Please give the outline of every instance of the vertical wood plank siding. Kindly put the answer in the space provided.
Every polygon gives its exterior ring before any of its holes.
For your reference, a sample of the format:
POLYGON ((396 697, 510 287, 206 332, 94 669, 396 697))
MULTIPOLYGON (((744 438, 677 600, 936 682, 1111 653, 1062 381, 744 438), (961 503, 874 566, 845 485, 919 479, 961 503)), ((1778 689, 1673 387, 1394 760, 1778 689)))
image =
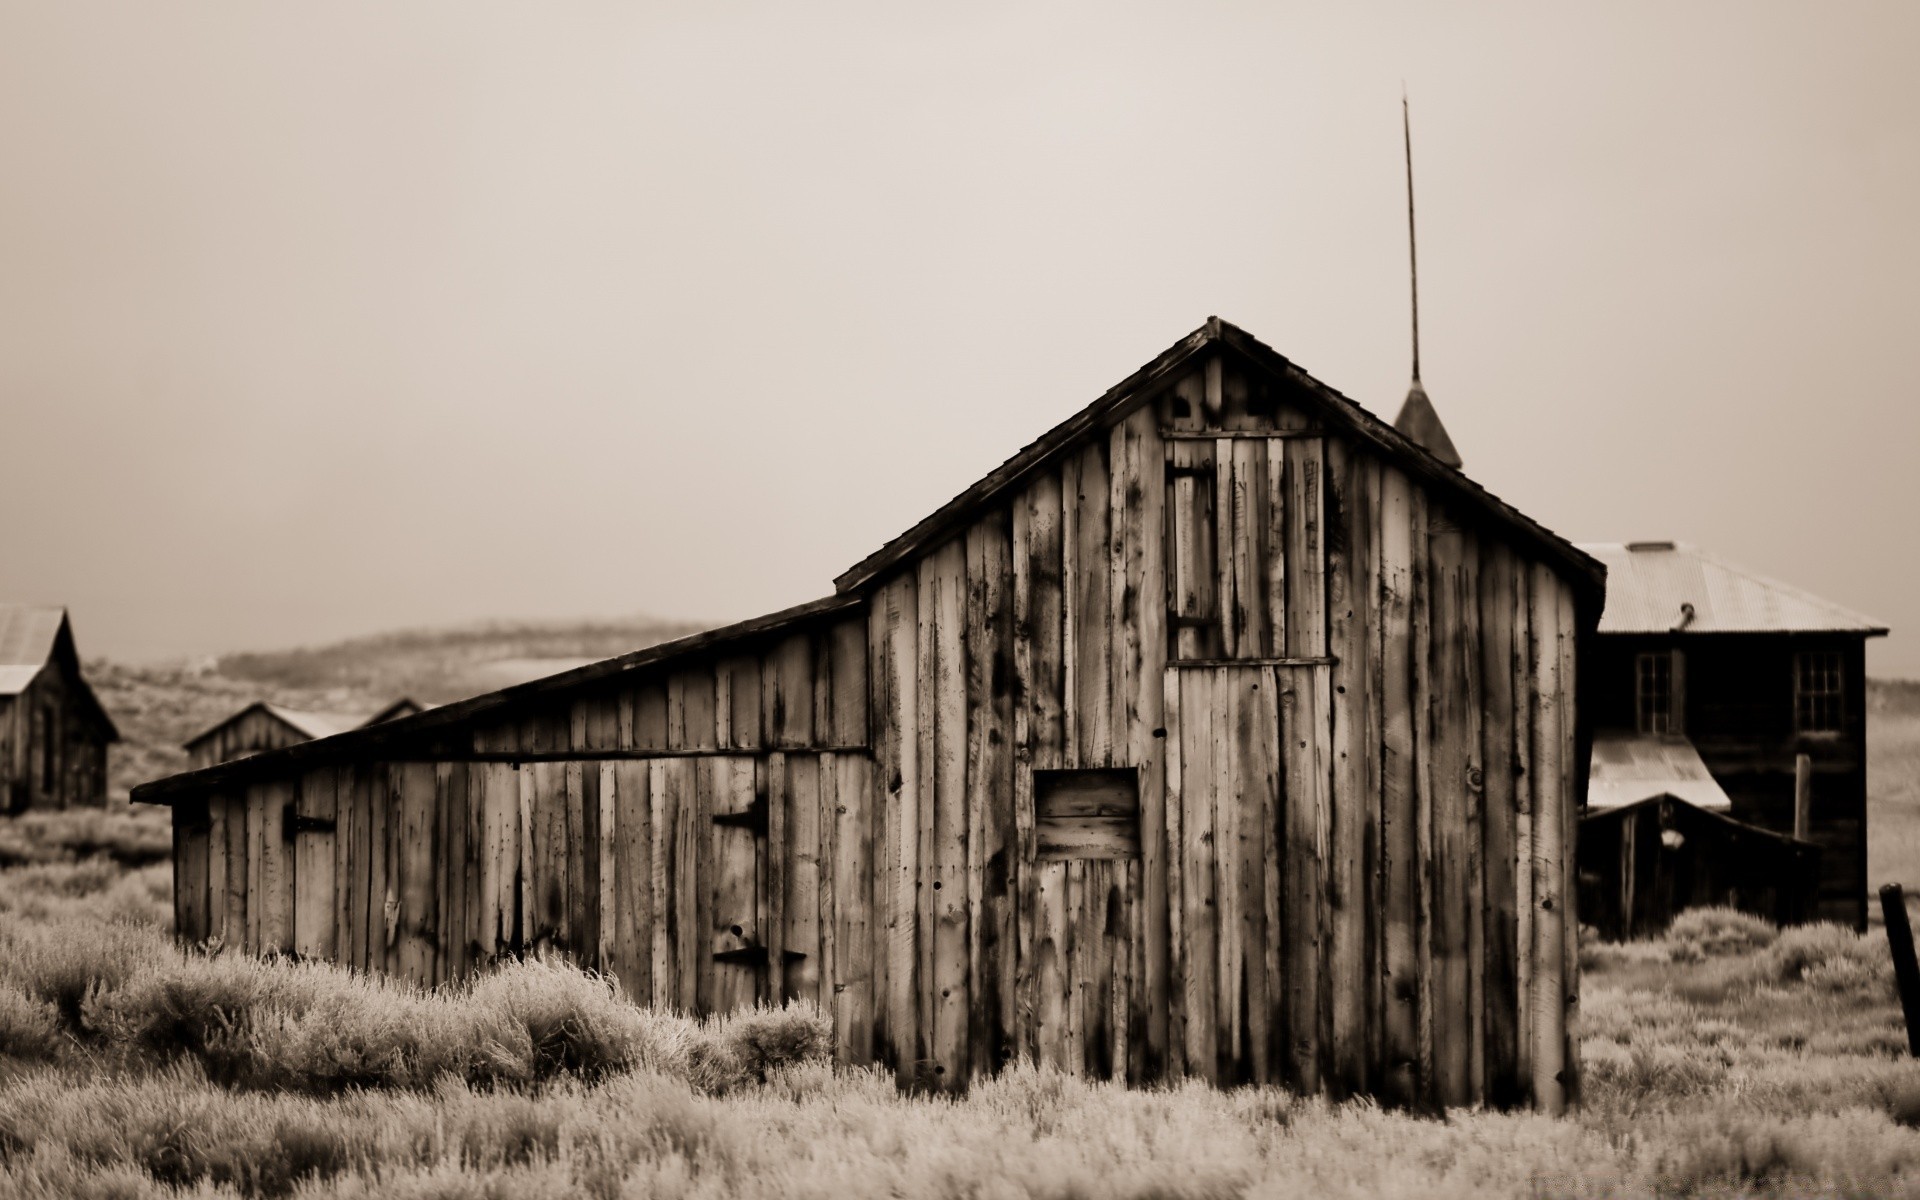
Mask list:
POLYGON ((437 753, 405 761, 345 763, 221 792, 176 809, 176 908, 182 936, 327 959, 434 983, 523 952, 560 954, 612 974, 638 1001, 698 1011, 794 999, 817 1003, 831 1020, 841 1061, 886 1063, 905 1086, 952 1090, 1019 1057, 1097 1078, 1270 1082, 1422 1106, 1535 1103, 1552 1111, 1577 1096, 1571 1015, 1577 992, 1572 899, 1576 613, 1570 582, 1358 440, 1322 429, 1271 381, 1217 358, 1082 441, 865 591, 863 606, 464 728, 437 753), (1104 859, 1038 854, 1035 772, 1126 770, 1138 795, 1137 853, 1104 859))

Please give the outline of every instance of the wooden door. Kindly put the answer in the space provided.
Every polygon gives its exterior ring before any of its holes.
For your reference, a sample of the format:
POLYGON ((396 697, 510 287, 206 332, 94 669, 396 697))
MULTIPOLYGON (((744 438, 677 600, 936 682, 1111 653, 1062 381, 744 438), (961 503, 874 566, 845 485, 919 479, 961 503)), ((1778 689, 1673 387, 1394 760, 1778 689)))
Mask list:
POLYGON ((770 947, 766 880, 769 807, 766 783, 751 756, 718 756, 699 759, 699 782, 710 818, 702 894, 709 912, 710 956, 700 1008, 712 1013, 753 1006, 768 996, 770 947))
POLYGON ((309 770, 300 780, 293 804, 282 819, 283 838, 292 844, 293 870, 293 949, 303 958, 331 960, 336 959, 336 866, 335 861, 337 768, 322 767, 309 770))
POLYGON ((1138 948, 1143 944, 1138 773, 1131 769, 1036 771, 1034 777, 1036 856, 1033 887, 1022 898, 1031 907, 1020 926, 1027 932, 1032 1042, 1028 1051, 1036 1061, 1074 1073, 1106 1079, 1126 1075, 1133 1024, 1131 1006, 1138 948))
POLYGON ((1222 1083, 1282 1081, 1308 1089, 1319 1086, 1323 1014, 1319 966, 1327 829, 1327 763, 1323 755, 1324 667, 1251 666, 1174 668, 1169 681, 1167 796, 1170 854, 1173 1037, 1188 1073, 1222 1083))

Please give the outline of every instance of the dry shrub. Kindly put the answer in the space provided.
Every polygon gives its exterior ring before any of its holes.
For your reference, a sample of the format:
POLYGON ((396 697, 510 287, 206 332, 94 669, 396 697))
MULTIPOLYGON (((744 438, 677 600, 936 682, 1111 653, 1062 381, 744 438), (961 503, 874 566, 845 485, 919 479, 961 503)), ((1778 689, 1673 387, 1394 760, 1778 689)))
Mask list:
POLYGON ((60 1026, 58 1014, 52 1005, 27 995, 11 983, 0 983, 0 1058, 31 1061, 52 1058, 60 1048, 60 1026))
POLYGON ((1884 947, 1874 936, 1858 934, 1837 924, 1818 923, 1788 928, 1756 959, 1760 978, 1777 983, 1802 983, 1832 991, 1848 991, 1890 985, 1891 967, 1884 947))
POLYGON ((1685 910, 1674 918, 1665 935, 1676 961, 1698 961, 1708 958, 1747 953, 1771 945, 1779 933, 1777 927, 1763 918, 1727 906, 1710 906, 1685 910))
POLYGON ((125 866, 136 867, 169 861, 172 853, 171 821, 168 812, 145 807, 114 810, 88 808, 28 813, 0 819, 0 867, 67 862, 98 855, 125 866))
POLYGON ((759 1008, 707 1018, 689 1047, 687 1075, 697 1088, 719 1095, 751 1083, 764 1083, 783 1071, 805 1064, 831 1061, 834 1040, 830 1022, 810 1005, 791 1003, 780 1009, 759 1008))

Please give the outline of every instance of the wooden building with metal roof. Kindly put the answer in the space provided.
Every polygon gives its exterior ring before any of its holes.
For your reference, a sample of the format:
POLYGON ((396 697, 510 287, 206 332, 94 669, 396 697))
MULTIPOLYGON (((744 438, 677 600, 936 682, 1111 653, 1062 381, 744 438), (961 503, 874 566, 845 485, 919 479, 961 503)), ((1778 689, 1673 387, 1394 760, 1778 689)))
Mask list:
POLYGON ((1597 739, 1591 769, 1593 794, 1618 805, 1683 791, 1674 774, 1660 779, 1643 764, 1687 755, 1706 775, 1705 785, 1724 800, 1724 815, 1762 830, 1789 835, 1796 833, 1797 760, 1806 757, 1810 792, 1804 839, 1820 847, 1817 894, 1808 904, 1791 906, 1804 916, 1865 928, 1868 904, 1865 643, 1888 632, 1885 624, 1803 590, 1734 564, 1686 542, 1646 541, 1581 547, 1608 566, 1610 584, 1585 682, 1597 739))
POLYGON ((104 805, 107 792, 107 746, 120 738, 115 726, 84 677, 67 612, 63 607, 0 604, 0 812, 104 805))
POLYGON ((952 1089, 1019 1057, 1124 1080, 1256 1081, 1420 1104, 1564 1104, 1578 1083, 1567 1019, 1577 999, 1573 842, 1587 759, 1575 664, 1603 604, 1603 567, 1240 329, 1214 318, 837 579, 827 599, 401 719, 151 783, 136 798, 174 806, 179 934, 322 958, 429 982, 459 977, 499 956, 551 950, 614 974, 639 1001, 702 1012, 798 997, 830 1015, 842 1060, 888 1063, 906 1085, 952 1089))

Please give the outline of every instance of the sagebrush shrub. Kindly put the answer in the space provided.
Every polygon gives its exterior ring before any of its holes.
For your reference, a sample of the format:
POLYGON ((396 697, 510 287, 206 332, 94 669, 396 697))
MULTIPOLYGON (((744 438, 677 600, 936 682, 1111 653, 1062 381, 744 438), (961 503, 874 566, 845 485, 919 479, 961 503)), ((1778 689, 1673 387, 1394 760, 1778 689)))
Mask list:
POLYGON ((1778 928, 1763 918, 1726 906, 1709 906, 1684 910, 1669 925, 1665 939, 1676 947, 1685 946, 1689 958, 1674 957, 1681 961, 1696 961, 1700 958, 1746 953, 1770 945, 1778 935, 1778 928))
POLYGON ((1863 989, 1891 979, 1891 967, 1885 948, 1873 935, 1860 935, 1840 925, 1822 922, 1785 929, 1758 958, 1759 971, 1763 979, 1780 983, 1804 983, 1832 990, 1863 989))
POLYGON ((60 1028, 58 1015, 53 1006, 26 994, 10 983, 0 983, 0 1057, 31 1061, 52 1058, 59 1049, 60 1028))

